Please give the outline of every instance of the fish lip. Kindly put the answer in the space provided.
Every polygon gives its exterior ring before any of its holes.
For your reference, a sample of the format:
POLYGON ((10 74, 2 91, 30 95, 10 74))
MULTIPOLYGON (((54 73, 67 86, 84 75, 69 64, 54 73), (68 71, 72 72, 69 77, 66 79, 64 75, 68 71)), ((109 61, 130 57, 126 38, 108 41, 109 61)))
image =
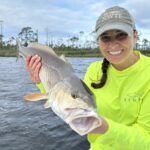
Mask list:
POLYGON ((95 109, 94 108, 90 109, 76 108, 73 109, 70 109, 70 111, 73 110, 70 115, 66 118, 66 122, 68 123, 72 122, 77 119, 85 118, 90 117, 96 117, 92 115, 94 114, 97 114, 95 109), (74 114, 76 115, 72 115, 75 111, 79 111, 80 113, 75 114, 77 113, 74 114), (81 109, 81 112, 80 111, 81 109), (92 114, 91 113, 92 111, 92 114))

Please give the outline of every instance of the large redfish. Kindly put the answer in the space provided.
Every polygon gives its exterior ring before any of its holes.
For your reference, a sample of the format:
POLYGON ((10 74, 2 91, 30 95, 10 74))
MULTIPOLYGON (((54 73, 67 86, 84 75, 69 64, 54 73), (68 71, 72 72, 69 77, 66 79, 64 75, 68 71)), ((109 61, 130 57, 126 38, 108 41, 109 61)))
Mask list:
POLYGON ((50 48, 46 46, 40 44, 34 43, 28 45, 28 47, 21 46, 20 42, 18 41, 17 45, 19 50, 19 55, 23 56, 25 59, 27 55, 35 56, 36 54, 42 58, 42 67, 41 67, 39 75, 43 85, 46 91, 46 94, 38 93, 36 93, 25 96, 25 99, 31 101, 36 101, 44 99, 48 99, 43 107, 47 108, 51 107, 54 112, 67 123, 68 123, 70 127, 80 135, 84 135, 88 133, 97 127, 101 125, 101 120, 99 116, 97 115, 94 101, 93 96, 93 95, 90 90, 83 81, 76 76, 73 69, 71 65, 64 56, 58 57, 54 51, 50 48))

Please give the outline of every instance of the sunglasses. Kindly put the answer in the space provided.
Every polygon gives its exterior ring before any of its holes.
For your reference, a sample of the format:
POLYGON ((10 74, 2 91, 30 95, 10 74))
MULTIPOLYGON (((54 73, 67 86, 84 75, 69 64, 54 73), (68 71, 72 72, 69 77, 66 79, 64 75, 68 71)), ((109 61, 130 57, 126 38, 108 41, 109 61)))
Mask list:
POLYGON ((105 43, 108 43, 114 40, 122 42, 120 41, 122 41, 126 40, 128 36, 128 34, 124 32, 120 32, 118 33, 114 36, 110 36, 106 34, 105 36, 105 34, 100 36, 100 40, 105 43))

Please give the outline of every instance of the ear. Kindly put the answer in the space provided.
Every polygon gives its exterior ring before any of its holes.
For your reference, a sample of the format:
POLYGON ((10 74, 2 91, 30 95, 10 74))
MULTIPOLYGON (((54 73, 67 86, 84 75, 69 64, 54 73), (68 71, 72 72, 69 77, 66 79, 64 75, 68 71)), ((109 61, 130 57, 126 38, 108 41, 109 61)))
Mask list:
POLYGON ((138 40, 139 36, 137 31, 134 31, 134 43, 135 45, 138 40))

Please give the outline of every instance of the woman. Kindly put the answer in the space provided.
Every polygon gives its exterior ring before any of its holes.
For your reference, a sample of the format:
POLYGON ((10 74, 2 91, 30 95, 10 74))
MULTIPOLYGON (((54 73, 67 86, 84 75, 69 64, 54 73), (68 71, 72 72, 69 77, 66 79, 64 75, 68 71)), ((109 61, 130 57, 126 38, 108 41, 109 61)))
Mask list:
MULTIPOLYGON (((98 61, 91 64, 88 69, 85 75, 84 80, 85 82, 94 94, 97 108, 97 112, 102 119, 102 125, 94 130, 88 134, 88 139, 91 146, 91 150, 150 150, 150 108, 149 110, 150 102, 150 75, 149 77, 150 69, 150 59, 139 52, 133 50, 134 45, 137 40, 137 33, 134 22, 133 18, 126 9, 116 6, 105 10, 105 12, 101 14, 96 23, 96 27, 97 41, 99 45, 100 50, 104 57, 103 62, 98 61)), ((28 56, 26 61, 26 65, 28 70, 30 74, 31 80, 38 84, 38 86, 41 90, 41 92, 44 92, 44 89, 39 78, 39 71, 41 66, 40 57, 36 56, 32 57, 28 56)))

